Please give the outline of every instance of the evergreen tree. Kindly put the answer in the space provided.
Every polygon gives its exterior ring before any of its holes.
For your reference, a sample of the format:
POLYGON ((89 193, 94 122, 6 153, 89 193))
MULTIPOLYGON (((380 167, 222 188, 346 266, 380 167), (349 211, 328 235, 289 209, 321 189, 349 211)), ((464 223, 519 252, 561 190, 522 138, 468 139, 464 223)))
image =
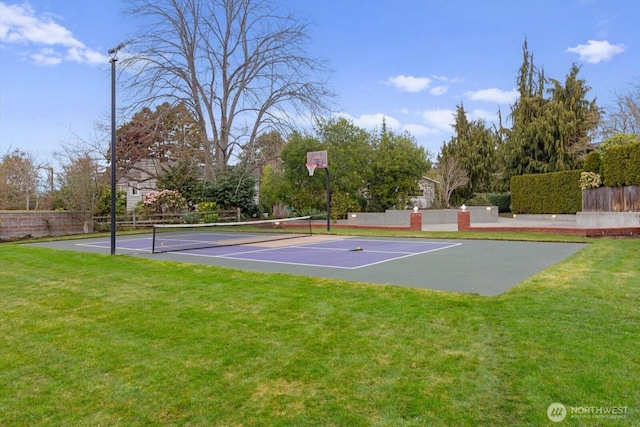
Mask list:
POLYGON ((387 130, 385 125, 379 139, 374 146, 375 150, 370 167, 371 174, 369 178, 368 191, 369 198, 367 211, 381 212, 391 208, 404 209, 410 202, 411 197, 419 193, 418 182, 430 169, 429 153, 422 147, 418 146, 414 139, 408 134, 399 135, 387 130))
POLYGON ((455 158, 457 163, 466 171, 468 182, 454 191, 453 201, 463 201, 473 196, 474 193, 490 191, 494 187, 493 183, 496 169, 496 151, 500 142, 499 134, 486 126, 484 119, 469 121, 463 105, 459 104, 455 114, 454 135, 449 142, 444 144, 438 162, 451 158, 455 158))
POLYGON ((565 79, 564 87, 558 80, 550 79, 553 87, 548 90, 551 95, 546 111, 550 127, 551 136, 548 144, 545 148, 549 156, 549 171, 556 171, 581 168, 586 155, 592 148, 591 144, 592 134, 596 129, 600 116, 600 110, 597 106, 595 100, 588 101, 585 96, 590 89, 584 80, 577 78, 579 68, 574 64, 565 79))
POLYGON ((586 153, 590 148, 590 140, 600 118, 600 111, 594 100, 590 101, 585 98, 589 88, 584 80, 578 78, 579 68, 574 65, 566 77, 564 85, 557 80, 545 78, 544 71, 536 69, 525 39, 523 47, 523 62, 517 79, 519 94, 519 98, 513 106, 511 112, 512 128, 507 137, 505 151, 505 179, 509 180, 511 176, 529 173, 541 173, 580 168, 586 153), (549 90, 544 86, 548 83, 552 84, 549 90), (545 98, 545 92, 549 94, 550 98, 545 98))

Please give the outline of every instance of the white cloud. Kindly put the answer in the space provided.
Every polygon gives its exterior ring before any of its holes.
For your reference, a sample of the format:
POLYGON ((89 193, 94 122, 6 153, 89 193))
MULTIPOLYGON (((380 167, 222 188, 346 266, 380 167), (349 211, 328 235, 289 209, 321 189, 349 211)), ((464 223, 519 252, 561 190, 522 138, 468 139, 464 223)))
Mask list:
POLYGON ((511 104, 515 102, 518 97, 518 90, 505 91, 495 88, 486 89, 475 91, 471 91, 465 92, 465 96, 471 100, 492 102, 500 104, 511 104))
POLYGON ((438 75, 432 75, 432 77, 433 79, 446 82, 450 80, 447 77, 438 75))
POLYGON ((445 94, 448 90, 448 86, 436 86, 429 90, 429 93, 433 95, 438 96, 445 94))
POLYGON ((419 77, 400 75, 398 76, 389 78, 386 83, 397 88, 403 91, 414 93, 422 91, 428 88, 431 83, 431 79, 424 77, 419 77))
POLYGON ((416 124, 405 124, 402 129, 408 132, 412 135, 417 137, 427 135, 433 134, 437 134, 440 132, 436 129, 432 128, 422 125, 416 124))
POLYGON ((86 48, 84 44, 73 36, 71 31, 55 22, 51 16, 37 16, 34 10, 29 4, 19 5, 8 5, 0 2, 0 42, 8 44, 15 44, 26 47, 32 46, 41 49, 37 52, 29 55, 34 63, 45 65, 57 65, 65 59, 82 63, 94 64, 108 62, 108 57, 86 48), (66 55, 62 55, 54 49, 59 46, 66 50, 66 55), (47 46, 46 50, 41 46, 47 46))
POLYGON ((355 120, 356 125, 364 127, 368 129, 381 128, 384 120, 388 128, 397 130, 401 128, 401 123, 396 119, 382 113, 378 113, 374 114, 364 114, 355 120))
POLYGON ((104 64, 110 60, 106 56, 98 52, 88 49, 69 48, 67 52, 65 59, 76 62, 81 63, 85 63, 93 65, 104 64))
POLYGON ((497 113, 493 113, 485 110, 479 109, 475 109, 471 111, 470 115, 472 119, 482 119, 486 121, 487 122, 496 122, 496 124, 498 120, 498 116, 497 113))
POLYGON ((567 48, 565 52, 575 53, 579 55, 580 59, 592 64, 596 64, 603 61, 608 61, 615 55, 624 52, 626 48, 623 44, 612 44, 605 40, 600 41, 592 40, 588 40, 587 44, 579 44, 576 46, 567 48))
POLYGON ((384 121, 389 129, 396 130, 401 129, 401 123, 396 119, 388 115, 382 113, 370 114, 363 114, 358 117, 354 117, 346 113, 339 113, 335 115, 344 118, 353 122, 357 126, 368 130, 381 129, 383 121, 384 121))
POLYGON ((62 59, 59 54, 52 49, 46 48, 47 49, 42 49, 38 52, 31 55, 31 58, 34 63, 41 65, 56 65, 62 62, 62 59))
POLYGON ((449 132, 451 131, 451 126, 454 122, 454 111, 447 109, 437 109, 435 110, 427 110, 422 113, 422 117, 427 124, 432 126, 438 129, 449 132))

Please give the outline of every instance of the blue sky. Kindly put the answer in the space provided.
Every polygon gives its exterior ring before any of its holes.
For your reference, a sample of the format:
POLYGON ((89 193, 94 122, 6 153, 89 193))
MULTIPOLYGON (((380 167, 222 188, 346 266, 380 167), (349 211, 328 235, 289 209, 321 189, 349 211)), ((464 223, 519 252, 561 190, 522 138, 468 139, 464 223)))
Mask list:
MULTIPOLYGON (((462 102, 471 118, 495 120, 499 107, 506 118, 515 99, 515 82, 522 59, 522 44, 526 37, 536 65, 544 67, 546 75, 562 81, 574 62, 582 67, 580 74, 592 89, 588 98, 596 98, 602 108, 613 103, 616 93, 628 93, 631 83, 640 83, 640 2, 633 0, 448 0, 283 0, 282 9, 310 22, 311 53, 326 59, 333 72, 330 78, 332 89, 338 96, 335 101, 336 113, 350 118, 358 125, 368 129, 379 128, 383 117, 395 132, 409 131, 422 146, 435 153, 451 135, 452 112, 462 102)), ((121 14, 126 2, 119 0, 32 0, 28 2, 0 0, 0 155, 17 148, 28 152, 45 162, 66 142, 97 139, 94 129, 97 122, 109 123, 110 105, 110 70, 107 51, 135 33, 135 25, 121 14)))

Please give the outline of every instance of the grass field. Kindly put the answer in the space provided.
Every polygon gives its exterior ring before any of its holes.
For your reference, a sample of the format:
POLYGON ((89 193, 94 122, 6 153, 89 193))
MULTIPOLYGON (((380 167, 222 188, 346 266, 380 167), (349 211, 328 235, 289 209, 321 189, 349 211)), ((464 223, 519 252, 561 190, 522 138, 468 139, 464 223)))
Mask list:
POLYGON ((128 257, 59 251, 14 244, 0 244, 0 426, 157 425, 286 426, 405 426, 640 425, 640 240, 595 240, 579 253, 525 281, 507 293, 493 298, 278 274, 259 274, 199 265, 187 265, 128 257), (554 401, 581 412, 579 419, 569 414, 561 424, 551 423, 546 410, 554 401), (583 413, 591 407, 616 408, 617 418, 599 418, 583 413))

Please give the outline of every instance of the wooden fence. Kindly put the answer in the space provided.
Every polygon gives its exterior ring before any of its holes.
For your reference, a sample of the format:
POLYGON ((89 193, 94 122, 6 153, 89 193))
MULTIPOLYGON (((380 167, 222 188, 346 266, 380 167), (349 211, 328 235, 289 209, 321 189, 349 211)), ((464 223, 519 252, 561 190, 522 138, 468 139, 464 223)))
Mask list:
POLYGON ((587 190, 583 190, 582 195, 582 212, 640 212, 640 186, 626 186, 624 187, 603 187, 587 190))
MULTIPOLYGON (((133 229, 150 227, 156 224, 181 223, 190 222, 201 222, 205 219, 207 214, 216 214, 219 222, 232 222, 241 220, 241 213, 240 208, 229 210, 222 210, 207 212, 191 212, 143 215, 138 215, 135 213, 129 213, 125 215, 118 215, 116 219, 116 226, 118 229, 129 228, 133 229)), ((101 216, 99 217, 94 217, 94 227, 95 231, 106 231, 110 230, 110 216, 101 216)))
POLYGON ((34 238, 75 234, 80 234, 84 232, 83 222, 79 220, 69 211, 19 211, 0 211, 0 241, 29 238, 34 238))

